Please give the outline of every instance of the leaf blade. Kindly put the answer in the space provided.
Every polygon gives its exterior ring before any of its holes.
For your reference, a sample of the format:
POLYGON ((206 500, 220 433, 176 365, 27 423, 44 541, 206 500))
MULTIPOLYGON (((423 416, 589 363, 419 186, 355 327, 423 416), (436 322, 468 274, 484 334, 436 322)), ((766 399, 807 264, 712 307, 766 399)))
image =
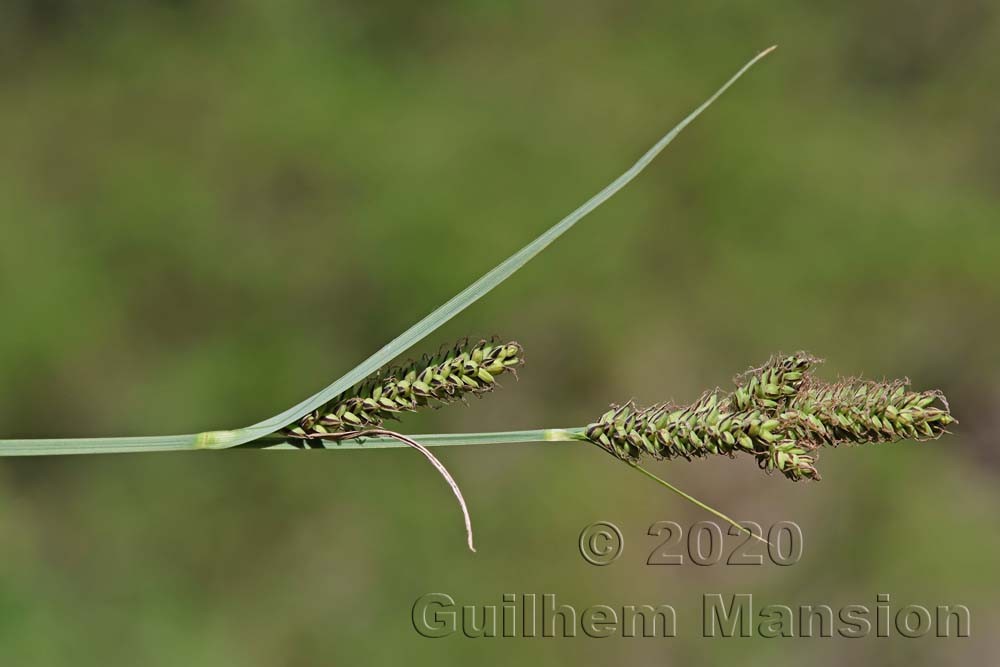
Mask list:
POLYGON ((693 121, 754 65, 777 47, 773 46, 759 53, 747 63, 720 88, 658 141, 631 167, 587 201, 520 250, 412 326, 332 384, 294 406, 275 416, 236 432, 235 440, 210 445, 216 447, 231 447, 269 434, 298 419, 344 392, 417 343, 504 281, 587 215, 613 196, 637 176, 693 121))
POLYGON ((603 189, 530 243, 398 336, 332 384, 277 415, 242 429, 190 434, 127 438, 75 438, 16 440, 0 440, 0 456, 13 455, 148 452, 230 448, 267 436, 293 422, 347 390, 414 345, 500 284, 577 223, 627 185, 694 120, 754 65, 777 47, 773 46, 759 53, 742 67, 711 96, 660 139, 636 163, 603 189))

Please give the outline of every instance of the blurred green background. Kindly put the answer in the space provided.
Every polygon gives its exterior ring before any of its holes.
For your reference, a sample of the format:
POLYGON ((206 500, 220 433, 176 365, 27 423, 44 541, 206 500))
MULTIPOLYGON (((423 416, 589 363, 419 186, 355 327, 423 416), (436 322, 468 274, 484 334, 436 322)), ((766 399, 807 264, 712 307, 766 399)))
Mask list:
POLYGON ((686 132, 638 181, 414 353, 467 334, 517 338, 528 352, 520 380, 487 399, 406 420, 409 433, 584 425, 614 401, 690 400, 778 350, 806 349, 827 359, 822 375, 910 376, 917 388, 943 388, 962 424, 940 442, 835 450, 821 456, 822 483, 794 483, 761 474, 749 459, 660 464, 654 470, 739 519, 798 522, 806 538, 803 559, 793 567, 649 567, 644 561, 659 541, 645 532, 658 519, 690 524, 709 517, 594 449, 554 444, 440 449, 470 502, 480 553, 466 552, 453 497, 431 467, 413 451, 202 453, 0 460, 0 662, 5 665, 507 664, 514 659, 582 664, 853 664, 876 665, 997 664, 1000 659, 996 520, 1000 411, 1000 88, 1000 9, 995 2, 681 3, 647 2, 310 2, 6 0, 0 17, 0 438, 160 434, 236 427, 270 416, 328 383, 589 197, 764 46, 781 47, 686 132), (551 593, 575 607, 669 602, 679 611, 679 636, 672 639, 422 639, 410 625, 411 605, 427 592, 447 592, 464 604, 499 604, 503 592, 551 593), (966 604, 973 613, 969 639, 702 639, 699 597, 705 592, 754 593, 758 602, 874 606, 876 593, 890 593, 894 604, 966 604), (621 525, 627 548, 613 566, 593 568, 576 551, 581 528, 601 518, 621 525))

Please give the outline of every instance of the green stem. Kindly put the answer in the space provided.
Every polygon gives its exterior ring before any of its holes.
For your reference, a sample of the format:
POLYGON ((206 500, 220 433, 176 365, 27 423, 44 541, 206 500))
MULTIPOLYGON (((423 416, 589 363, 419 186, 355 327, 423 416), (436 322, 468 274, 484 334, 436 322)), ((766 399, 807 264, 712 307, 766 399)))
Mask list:
MULTIPOLYGON (((12 440, 4 441, 0 447, 0 456, 19 456, 176 451, 204 449, 205 434, 185 436, 170 436, 142 438, 12 440)), ((581 436, 585 428, 565 428, 473 433, 411 435, 406 437, 426 447, 549 442, 586 442, 581 436)), ((405 442, 396 437, 380 436, 341 440, 318 440, 300 441, 318 445, 328 450, 352 450, 408 447, 405 442)), ((748 532, 756 539, 767 542, 730 518, 634 463, 629 461, 629 465, 690 502, 724 520, 742 531, 748 532)), ((288 438, 275 434, 241 445, 246 448, 282 450, 301 449, 288 438)))
MULTIPOLYGON (((420 434, 407 436, 429 447, 448 446, 578 441, 577 436, 583 432, 584 428, 569 428, 565 429, 543 429, 495 432, 443 434, 420 434)), ((365 437, 347 440, 322 440, 316 439, 308 441, 325 449, 340 450, 395 448, 407 446, 396 439, 389 437, 365 437)), ((247 444, 246 447, 266 449, 301 449, 287 437, 272 435, 247 444)), ((296 441, 300 443, 307 441, 296 441)))
MULTIPOLYGON (((213 449, 212 445, 220 439, 228 440, 233 432, 211 432, 199 434, 132 438, 127 437, 80 439, 37 439, 0 441, 0 456, 27 456, 128 453, 140 453, 213 449)), ((412 437, 427 446, 438 446, 523 443, 573 440, 575 435, 583 432, 582 428, 546 429, 485 433, 416 435, 412 437)), ((369 449, 403 447, 407 445, 389 437, 371 437, 342 441, 311 441, 328 449, 369 449)), ((271 435, 246 444, 242 447, 264 449, 284 449, 295 448, 287 437, 271 435)))
MULTIPOLYGON (((469 445, 530 443, 537 442, 588 442, 583 436, 586 428, 564 428, 497 432, 411 435, 407 437, 427 447, 469 445)), ((376 437, 339 440, 300 440, 298 445, 292 443, 288 438, 281 436, 268 436, 243 446, 247 447, 282 450, 300 449, 305 441, 317 445, 324 449, 342 449, 347 450, 393 448, 406 447, 405 443, 394 437, 376 437)), ((629 461, 630 466, 702 509, 720 518, 741 531, 766 544, 770 543, 728 516, 697 499, 633 462, 629 461)))

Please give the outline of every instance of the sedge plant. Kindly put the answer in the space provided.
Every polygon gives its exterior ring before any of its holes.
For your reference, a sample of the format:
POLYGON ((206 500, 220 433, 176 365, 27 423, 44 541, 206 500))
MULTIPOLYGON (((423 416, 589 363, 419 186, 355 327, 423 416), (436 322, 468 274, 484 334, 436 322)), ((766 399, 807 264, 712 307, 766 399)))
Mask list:
POLYGON ((328 386, 278 414, 243 428, 189 434, 125 438, 79 438, 0 440, 0 456, 23 456, 237 449, 340 449, 412 447, 426 457, 448 481, 462 509, 469 548, 474 550, 470 516, 458 485, 429 448, 439 446, 555 441, 589 443, 605 451, 692 502, 743 530, 742 526, 640 466, 641 458, 690 460, 714 455, 751 456, 762 469, 779 472, 792 480, 819 479, 815 464, 818 447, 938 437, 953 420, 940 393, 910 391, 905 381, 882 382, 843 380, 830 385, 813 380, 810 370, 817 360, 806 354, 775 357, 764 366, 738 378, 733 393, 709 392, 687 407, 664 404, 641 408, 630 402, 614 407, 587 426, 490 433, 407 435, 387 427, 387 423, 427 406, 438 406, 489 393, 524 362, 520 344, 495 340, 463 341, 417 361, 395 366, 387 365, 500 284, 634 179, 693 121, 760 60, 777 48, 771 47, 757 54, 706 100, 655 143, 637 162, 578 208, 328 386))

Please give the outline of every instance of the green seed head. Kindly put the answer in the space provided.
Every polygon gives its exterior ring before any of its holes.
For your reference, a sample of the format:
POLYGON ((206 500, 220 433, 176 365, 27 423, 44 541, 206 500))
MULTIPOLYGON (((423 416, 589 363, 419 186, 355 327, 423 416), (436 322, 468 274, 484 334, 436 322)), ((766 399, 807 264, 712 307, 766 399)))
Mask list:
POLYGON ((765 365, 735 378, 736 390, 727 396, 713 390, 688 407, 662 404, 640 409, 633 403, 613 407, 579 436, 624 460, 634 461, 644 454, 659 459, 704 457, 708 455, 750 453, 761 468, 769 472, 776 470, 793 480, 820 478, 815 466, 817 448, 846 442, 855 444, 890 442, 904 439, 927 440, 939 437, 954 420, 941 392, 909 392, 907 381, 880 382, 849 380, 830 385, 815 382, 809 372, 820 361, 805 353, 775 356, 765 365))
POLYGON ((492 391, 497 385, 497 377, 508 372, 516 374, 516 367, 523 363, 523 350, 517 342, 501 344, 493 340, 481 340, 473 345, 464 340, 431 356, 425 356, 418 361, 382 369, 332 401, 306 416, 284 432, 291 437, 306 437, 327 433, 349 433, 381 426, 385 420, 404 412, 412 412, 429 405, 449 403, 464 399, 470 394, 479 395, 492 391))

